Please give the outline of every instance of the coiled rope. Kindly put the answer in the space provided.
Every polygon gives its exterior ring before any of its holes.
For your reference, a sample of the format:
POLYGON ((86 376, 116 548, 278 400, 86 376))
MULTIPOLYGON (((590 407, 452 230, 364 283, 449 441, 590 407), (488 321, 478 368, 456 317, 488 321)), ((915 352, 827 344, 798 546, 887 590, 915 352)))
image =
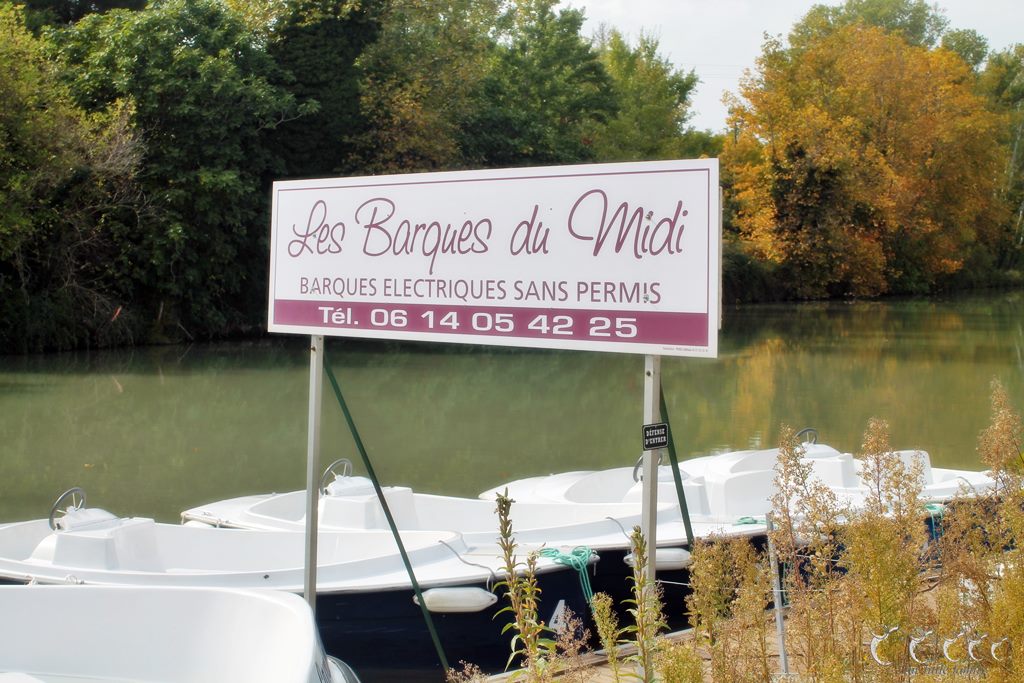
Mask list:
POLYGON ((746 525, 762 525, 766 523, 764 518, 759 519, 755 517, 751 516, 743 516, 738 518, 734 524, 735 526, 746 525))
POLYGON ((924 504, 924 510, 928 513, 931 524, 929 530, 930 540, 936 542, 941 538, 943 531, 942 525, 946 507, 943 503, 934 502, 924 504))
POLYGON ((576 546, 568 554, 554 548, 545 548, 540 551, 540 556, 552 559, 555 563, 569 566, 577 571, 581 588, 588 605, 592 602, 593 595, 588 572, 589 561, 593 553, 592 549, 586 546, 576 546))

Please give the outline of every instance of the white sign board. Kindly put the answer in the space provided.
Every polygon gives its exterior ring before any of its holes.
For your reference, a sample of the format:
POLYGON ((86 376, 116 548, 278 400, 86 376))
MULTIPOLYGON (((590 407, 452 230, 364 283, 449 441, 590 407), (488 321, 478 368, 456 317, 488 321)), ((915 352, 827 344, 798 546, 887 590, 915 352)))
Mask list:
POLYGON ((268 329, 273 332, 707 357, 717 356, 720 250, 718 160, 701 160, 569 166, 276 182, 273 191, 268 329))

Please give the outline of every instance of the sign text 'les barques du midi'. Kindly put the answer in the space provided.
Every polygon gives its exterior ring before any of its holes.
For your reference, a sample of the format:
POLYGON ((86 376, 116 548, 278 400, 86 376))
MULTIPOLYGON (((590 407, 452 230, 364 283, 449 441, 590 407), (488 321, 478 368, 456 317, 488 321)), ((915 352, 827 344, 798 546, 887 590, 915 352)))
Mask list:
POLYGON ((712 357, 717 355, 720 255, 718 160, 706 160, 587 165, 276 182, 273 189, 269 315, 269 331, 301 334, 712 357))

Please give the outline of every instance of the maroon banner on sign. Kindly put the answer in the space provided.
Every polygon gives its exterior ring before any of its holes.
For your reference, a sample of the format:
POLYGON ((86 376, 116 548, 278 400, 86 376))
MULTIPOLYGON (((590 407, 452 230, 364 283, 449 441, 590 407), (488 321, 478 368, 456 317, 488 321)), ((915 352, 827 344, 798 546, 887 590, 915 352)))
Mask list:
POLYGON ((531 339, 601 341, 624 343, 706 346, 708 341, 708 314, 634 311, 497 307, 292 300, 276 300, 274 304, 275 319, 283 324, 312 328, 321 327, 367 332, 366 337, 378 331, 467 335, 490 339, 531 339))

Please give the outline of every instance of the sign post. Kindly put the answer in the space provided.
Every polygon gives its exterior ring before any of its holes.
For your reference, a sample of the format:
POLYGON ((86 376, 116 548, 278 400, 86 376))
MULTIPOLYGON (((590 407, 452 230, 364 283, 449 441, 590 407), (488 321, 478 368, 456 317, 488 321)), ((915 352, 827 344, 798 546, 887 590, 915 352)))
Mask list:
MULTIPOLYGON (((317 480, 324 336, 440 342, 632 353, 645 356, 644 424, 658 423, 661 356, 716 357, 720 316, 721 222, 718 159, 704 159, 288 181, 273 183, 268 331, 311 336, 309 436, 307 452, 307 597, 313 605, 316 568, 317 480)), ((644 526, 654 567, 657 466, 650 450, 644 450, 644 526)))
MULTIPOLYGON (((647 577, 652 591, 654 586, 656 561, 658 469, 660 458, 660 452, 653 448, 645 448, 643 455, 643 486, 641 515, 642 527, 647 542, 648 556, 647 577)), ((643 418, 645 425, 651 425, 660 421, 660 392, 661 360, 660 356, 646 355, 645 360, 643 418)))
POLYGON ((324 347, 324 336, 314 334, 310 339, 310 365, 307 446, 307 484, 305 541, 306 559, 304 577, 304 595, 314 615, 316 610, 316 596, 319 482, 320 427, 322 398, 324 347))

